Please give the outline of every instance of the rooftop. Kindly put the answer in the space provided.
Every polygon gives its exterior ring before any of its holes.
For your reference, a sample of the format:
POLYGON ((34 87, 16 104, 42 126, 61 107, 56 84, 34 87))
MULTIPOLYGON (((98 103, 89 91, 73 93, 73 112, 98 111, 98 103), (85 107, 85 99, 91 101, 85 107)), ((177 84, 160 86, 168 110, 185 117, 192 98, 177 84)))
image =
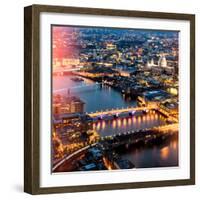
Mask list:
POLYGON ((159 101, 164 100, 170 97, 170 94, 162 90, 155 90, 153 91, 149 91, 144 93, 144 97, 148 100, 153 101, 159 101))

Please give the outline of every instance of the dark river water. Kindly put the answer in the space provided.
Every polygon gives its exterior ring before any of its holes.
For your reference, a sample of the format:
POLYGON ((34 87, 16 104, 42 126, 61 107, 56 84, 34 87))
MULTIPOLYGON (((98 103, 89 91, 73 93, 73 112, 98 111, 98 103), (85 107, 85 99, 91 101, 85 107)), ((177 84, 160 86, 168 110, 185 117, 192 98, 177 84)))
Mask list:
POLYGON ((119 108, 136 105, 136 101, 128 101, 124 99, 120 93, 113 89, 109 87, 101 87, 100 84, 94 82, 88 79, 83 78, 85 79, 83 80, 85 81, 77 82, 70 79, 74 77, 70 75, 67 76, 58 76, 54 77, 53 84, 54 93, 62 93, 67 95, 68 89, 70 89, 70 94, 73 95, 79 96, 81 100, 82 100, 86 103, 85 106, 85 111, 87 112, 91 112, 114 108, 119 108))
MULTIPOLYGON (((109 87, 101 87, 100 84, 96 83, 91 80, 83 78, 84 81, 77 82, 72 80, 74 76, 70 75, 65 76, 53 76, 53 92, 67 95, 70 90, 70 95, 74 95, 78 97, 85 102, 85 112, 91 112, 109 109, 126 107, 131 106, 136 106, 136 102, 129 100, 125 100, 121 94, 117 91, 109 87)), ((130 147, 124 151, 120 152, 121 156, 133 162, 136 168, 155 167, 163 167, 178 166, 178 138, 174 138, 169 141, 167 141, 162 144, 149 147, 144 147, 140 148, 130 147)), ((164 117, 156 113, 151 112, 145 115, 139 116, 128 117, 120 119, 104 120, 97 122, 93 122, 93 127, 101 136, 112 135, 117 133, 124 132, 131 130, 135 130, 145 128, 151 128, 151 127, 165 124, 164 117)))

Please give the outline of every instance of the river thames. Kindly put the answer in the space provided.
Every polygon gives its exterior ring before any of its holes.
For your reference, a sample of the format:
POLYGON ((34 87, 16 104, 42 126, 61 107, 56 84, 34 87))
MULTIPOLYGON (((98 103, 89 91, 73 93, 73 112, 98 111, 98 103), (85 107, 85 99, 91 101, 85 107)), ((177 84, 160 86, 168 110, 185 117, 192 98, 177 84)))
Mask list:
MULTIPOLYGON (((74 81, 75 76, 71 75, 67 75, 63 76, 53 76, 53 93, 71 95, 78 96, 85 104, 85 109, 84 111, 89 113, 103 110, 119 108, 131 107, 137 106, 136 101, 129 99, 125 99, 122 94, 112 88, 107 86, 103 86, 91 80, 82 77, 82 81, 74 81)), ((155 167, 163 167, 178 166, 178 138, 174 137, 169 140, 162 143, 158 145, 153 145, 146 147, 140 147, 140 148, 132 146, 122 149, 118 152, 122 157, 127 159, 134 163, 136 168, 155 167)), ((97 121, 93 123, 93 129, 97 131, 101 136, 106 136, 113 135, 119 133, 146 128, 151 128, 155 126, 163 125, 166 123, 165 118, 161 115, 155 112, 151 112, 144 115, 134 116, 128 116, 120 118, 114 119, 97 121)))

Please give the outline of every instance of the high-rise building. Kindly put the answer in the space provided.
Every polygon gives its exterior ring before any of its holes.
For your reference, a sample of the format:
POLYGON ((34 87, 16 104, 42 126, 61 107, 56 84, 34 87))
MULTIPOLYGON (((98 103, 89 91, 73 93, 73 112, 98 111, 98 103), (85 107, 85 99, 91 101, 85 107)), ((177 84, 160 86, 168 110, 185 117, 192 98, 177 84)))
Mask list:
POLYGON ((84 105, 85 103, 79 99, 75 99, 71 101, 70 105, 70 109, 71 113, 80 113, 84 111, 84 105))
POLYGON ((61 101, 58 103, 53 103, 52 110, 54 115, 55 114, 59 114, 76 113, 80 113, 84 112, 84 105, 85 103, 77 97, 73 96, 69 96, 71 97, 66 97, 61 101))

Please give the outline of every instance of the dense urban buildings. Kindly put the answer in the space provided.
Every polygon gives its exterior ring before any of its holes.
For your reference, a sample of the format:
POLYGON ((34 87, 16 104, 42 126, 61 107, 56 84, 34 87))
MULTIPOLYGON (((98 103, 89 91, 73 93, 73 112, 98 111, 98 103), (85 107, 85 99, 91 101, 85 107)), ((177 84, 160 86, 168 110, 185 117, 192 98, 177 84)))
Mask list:
POLYGON ((178 166, 178 145, 179 81, 178 72, 179 66, 178 57, 179 53, 178 32, 171 31, 148 30, 90 27, 52 26, 52 144, 52 172, 104 170, 158 167, 165 167, 178 166))

